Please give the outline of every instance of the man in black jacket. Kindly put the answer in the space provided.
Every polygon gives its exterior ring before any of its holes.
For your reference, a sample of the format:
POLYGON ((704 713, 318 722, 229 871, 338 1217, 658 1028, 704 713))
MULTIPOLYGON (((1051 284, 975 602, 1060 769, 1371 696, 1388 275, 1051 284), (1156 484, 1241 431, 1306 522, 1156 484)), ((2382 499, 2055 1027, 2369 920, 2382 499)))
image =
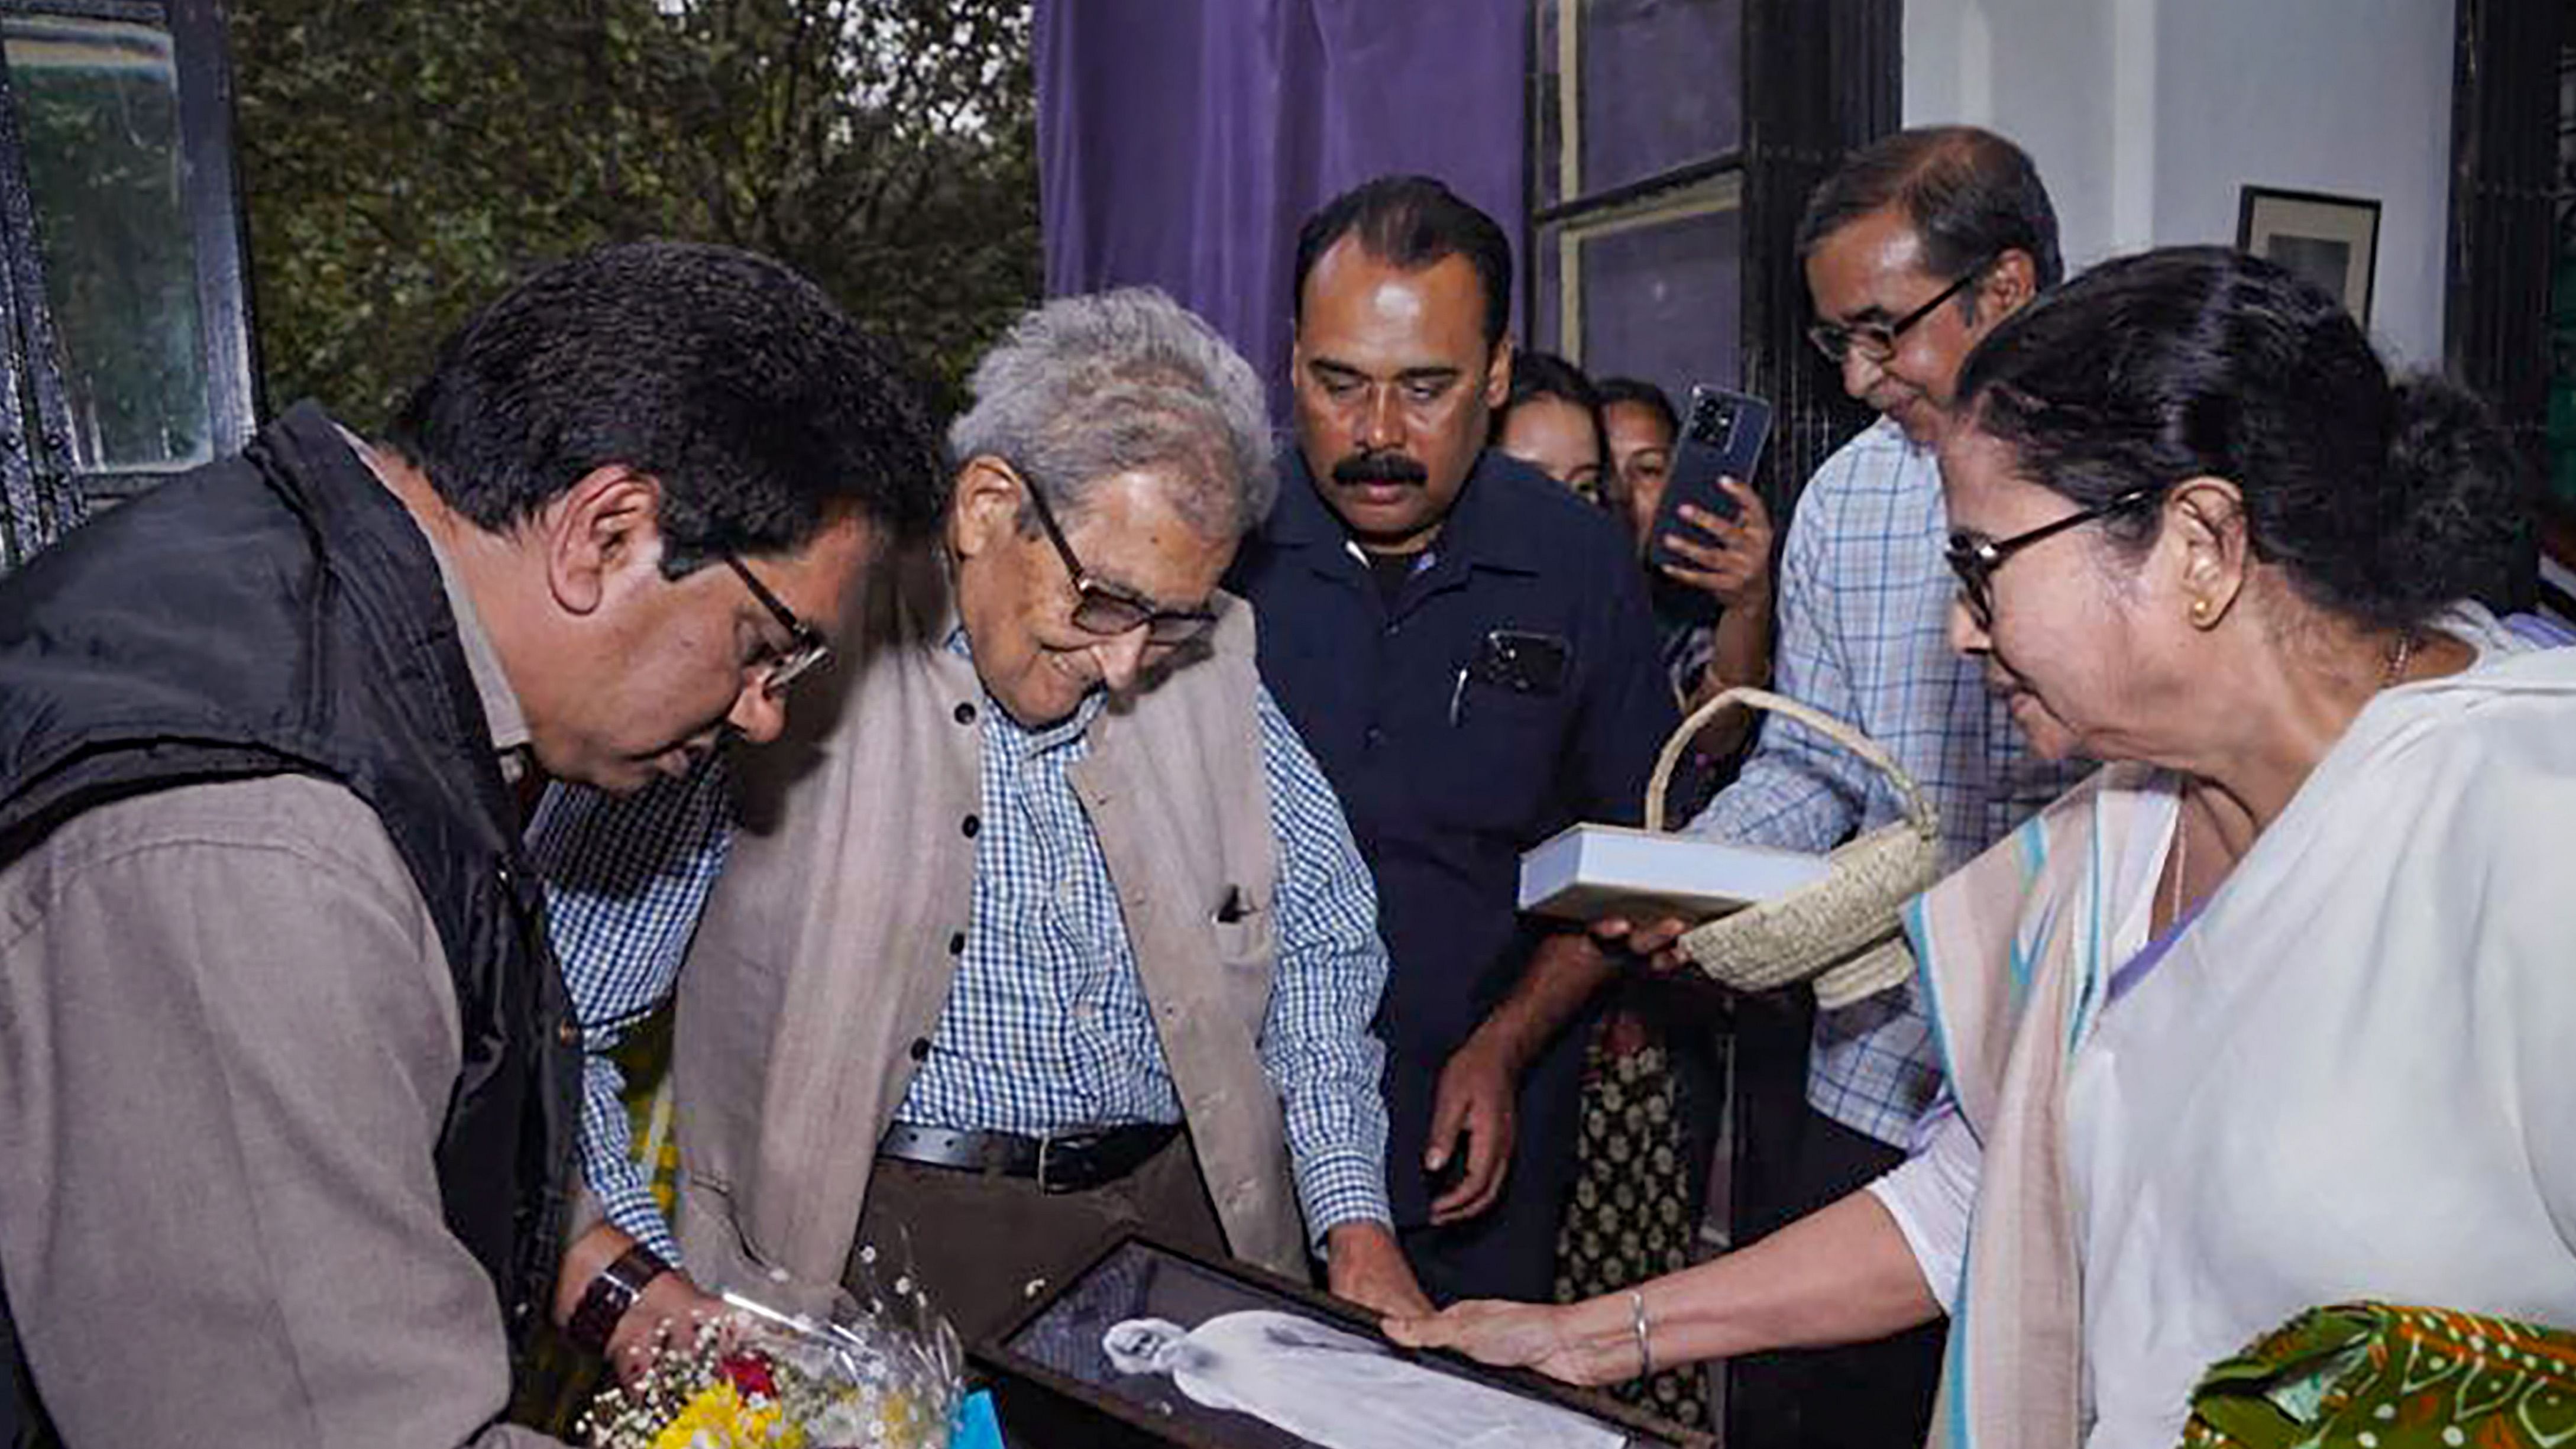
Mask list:
POLYGON ((598 1341, 653 1287, 615 1264, 557 1266, 579 1039, 538 923, 539 893, 518 852, 517 787, 533 770, 622 790, 680 771, 727 736, 775 736, 790 682, 825 660, 871 554, 935 518, 939 476, 924 423, 868 338, 809 283, 764 258, 660 242, 608 249, 541 272, 465 325, 379 445, 301 404, 228 459, 98 520, 0 586, 0 1291, 22 1355, 0 1415, 48 1413, 68 1444, 485 1445, 534 1438, 496 1423, 508 1400, 510 1345, 547 1306, 598 1341))

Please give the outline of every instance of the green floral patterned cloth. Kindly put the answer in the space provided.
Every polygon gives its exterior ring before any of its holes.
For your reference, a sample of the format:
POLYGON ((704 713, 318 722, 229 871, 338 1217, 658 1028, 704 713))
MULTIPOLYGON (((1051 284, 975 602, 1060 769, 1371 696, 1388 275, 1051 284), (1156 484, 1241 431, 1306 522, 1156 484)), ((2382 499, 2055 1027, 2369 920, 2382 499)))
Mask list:
POLYGON ((2355 1303, 2310 1310, 2211 1369, 2195 1391, 2182 1445, 2187 1449, 2538 1449, 2576 1445, 2576 1332, 2434 1308, 2355 1303))
MULTIPOLYGON (((1588 1049, 1575 1182, 1559 1239, 1555 1289, 1558 1302, 1573 1302, 1624 1289, 1690 1266, 1695 1229, 1693 1175, 1706 1169, 1688 1154, 1682 1089, 1665 1046, 1658 1044, 1616 1054, 1598 1036, 1588 1049)), ((1703 1373, 1696 1364, 1660 1370, 1650 1378, 1610 1386, 1613 1396, 1688 1428, 1708 1428, 1703 1373)))

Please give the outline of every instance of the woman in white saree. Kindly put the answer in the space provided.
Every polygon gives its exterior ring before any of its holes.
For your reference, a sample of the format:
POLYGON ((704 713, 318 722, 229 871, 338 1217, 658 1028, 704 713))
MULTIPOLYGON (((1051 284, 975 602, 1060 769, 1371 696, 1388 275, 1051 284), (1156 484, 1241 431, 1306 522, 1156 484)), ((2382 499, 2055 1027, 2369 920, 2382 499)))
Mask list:
POLYGON ((1942 472, 1963 596, 1952 626, 2042 753, 2118 760, 1909 910, 1949 1084, 1907 1164, 1877 1184, 1746 1250, 1622 1296, 1558 1310, 1473 1304, 1392 1331, 1587 1382, 1623 1376, 1647 1347, 1656 1362, 1877 1336, 1948 1311, 1954 1322, 1935 1443, 2152 1449, 2175 1444, 2200 1370, 2303 1308, 2372 1297, 2576 1326, 2576 687, 2576 651, 2457 600, 2498 575, 2521 514, 2510 447, 2474 402, 2436 382, 2393 382, 2336 300, 2268 263, 2207 247, 2110 262, 1997 329, 1964 368, 1942 472))

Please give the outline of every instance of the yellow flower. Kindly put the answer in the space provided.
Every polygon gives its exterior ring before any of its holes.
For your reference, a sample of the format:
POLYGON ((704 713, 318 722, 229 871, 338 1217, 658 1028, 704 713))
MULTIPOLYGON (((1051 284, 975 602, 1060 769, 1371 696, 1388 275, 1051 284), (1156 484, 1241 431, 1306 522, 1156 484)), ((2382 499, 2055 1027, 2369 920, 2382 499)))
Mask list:
POLYGON ((747 1404, 730 1382, 720 1382, 698 1393, 674 1420, 656 1435, 651 1449, 803 1449, 804 1435, 795 1425, 782 1423, 782 1411, 776 1403, 747 1404))

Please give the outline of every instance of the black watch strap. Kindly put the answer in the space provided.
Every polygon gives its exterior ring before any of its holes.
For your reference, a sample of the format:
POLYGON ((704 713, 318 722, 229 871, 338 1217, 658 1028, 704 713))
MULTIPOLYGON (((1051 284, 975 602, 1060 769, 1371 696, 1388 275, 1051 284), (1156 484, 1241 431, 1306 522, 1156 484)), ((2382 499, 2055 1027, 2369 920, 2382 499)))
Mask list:
POLYGON ((610 1338, 620 1320, 650 1282, 673 1267, 650 1248, 640 1243, 633 1245, 590 1282, 566 1326, 567 1336, 579 1347, 595 1355, 604 1355, 610 1338))

